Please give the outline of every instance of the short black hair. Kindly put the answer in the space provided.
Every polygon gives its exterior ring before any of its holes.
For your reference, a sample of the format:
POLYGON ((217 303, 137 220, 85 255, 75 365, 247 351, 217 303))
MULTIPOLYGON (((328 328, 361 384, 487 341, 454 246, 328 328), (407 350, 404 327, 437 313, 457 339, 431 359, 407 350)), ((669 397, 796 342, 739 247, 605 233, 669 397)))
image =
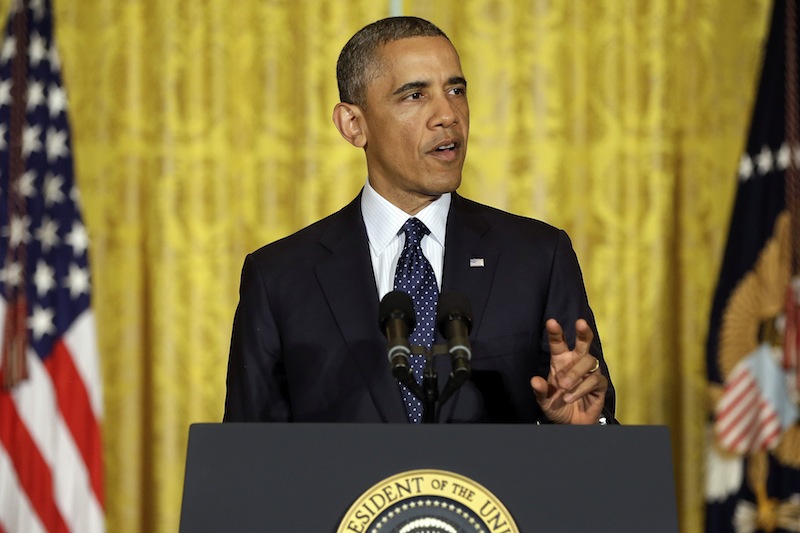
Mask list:
POLYGON ((366 86, 376 74, 378 49, 389 42, 414 37, 443 37, 450 40, 443 31, 431 22, 417 17, 403 16, 382 19, 368 25, 357 32, 344 46, 338 58, 336 70, 340 101, 361 106, 366 105, 366 86))

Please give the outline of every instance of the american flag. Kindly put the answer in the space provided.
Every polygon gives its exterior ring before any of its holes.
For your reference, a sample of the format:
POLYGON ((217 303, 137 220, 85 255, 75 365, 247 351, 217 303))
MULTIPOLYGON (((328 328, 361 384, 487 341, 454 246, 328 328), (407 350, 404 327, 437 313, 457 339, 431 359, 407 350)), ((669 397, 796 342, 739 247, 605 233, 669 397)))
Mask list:
POLYGON ((762 450, 771 450, 777 445, 782 432, 797 420, 798 410, 787 391, 785 374, 778 363, 782 350, 774 348, 763 342, 752 354, 739 362, 730 373, 726 380, 723 394, 717 405, 714 428, 720 447, 728 453, 739 454, 749 454, 762 450))
POLYGON ((90 282, 87 252, 88 236, 79 211, 79 198, 75 185, 65 92, 61 83, 60 62, 53 38, 53 24, 50 0, 14 0, 0 54, 0 267, 0 336, 3 356, 0 360, 0 533, 55 531, 92 532, 105 530, 102 454, 100 432, 102 405, 100 371, 90 299, 90 282))

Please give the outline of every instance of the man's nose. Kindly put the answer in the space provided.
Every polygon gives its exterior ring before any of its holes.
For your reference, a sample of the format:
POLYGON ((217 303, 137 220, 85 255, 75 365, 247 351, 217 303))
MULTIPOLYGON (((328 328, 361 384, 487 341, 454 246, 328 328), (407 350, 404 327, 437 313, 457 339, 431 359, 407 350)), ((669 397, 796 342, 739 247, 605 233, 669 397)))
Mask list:
POLYGON ((441 95, 435 99, 431 116, 429 122, 429 127, 432 128, 442 127, 447 128, 459 122, 459 118, 457 110, 452 99, 447 96, 449 95, 441 95))

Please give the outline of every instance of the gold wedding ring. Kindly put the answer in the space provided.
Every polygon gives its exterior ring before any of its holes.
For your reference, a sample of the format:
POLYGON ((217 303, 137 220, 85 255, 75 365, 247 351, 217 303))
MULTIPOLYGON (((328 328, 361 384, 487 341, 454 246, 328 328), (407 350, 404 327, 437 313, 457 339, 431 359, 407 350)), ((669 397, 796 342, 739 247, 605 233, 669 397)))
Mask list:
POLYGON ((595 366, 587 373, 591 374, 595 372, 599 369, 600 363, 599 364, 599 359, 596 359, 596 361, 595 366))

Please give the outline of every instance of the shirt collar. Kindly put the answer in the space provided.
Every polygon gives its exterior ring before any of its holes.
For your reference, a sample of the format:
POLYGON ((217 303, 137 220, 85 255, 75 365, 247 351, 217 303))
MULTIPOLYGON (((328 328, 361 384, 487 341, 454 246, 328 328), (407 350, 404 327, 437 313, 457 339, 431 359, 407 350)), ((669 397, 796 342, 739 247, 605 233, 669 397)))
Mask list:
MULTIPOLYGON (((362 214, 366 228, 370 247, 375 254, 379 256, 401 230, 403 225, 410 216, 377 193, 367 180, 362 193, 361 204, 362 214)), ((414 216, 424 223, 430 231, 430 235, 440 246, 444 247, 447 219, 451 202, 451 193, 445 193, 414 216)))

